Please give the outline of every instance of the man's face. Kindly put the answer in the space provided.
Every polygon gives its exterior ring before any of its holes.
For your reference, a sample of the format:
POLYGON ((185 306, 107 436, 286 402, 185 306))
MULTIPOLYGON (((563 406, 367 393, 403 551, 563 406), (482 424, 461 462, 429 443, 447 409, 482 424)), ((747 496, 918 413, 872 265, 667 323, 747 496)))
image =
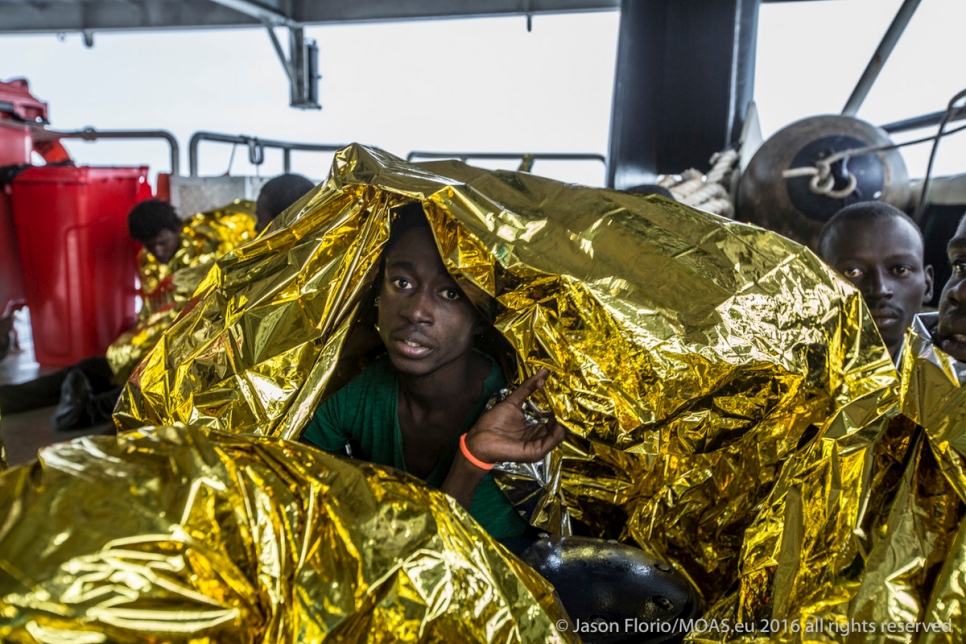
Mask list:
POLYGON ((834 232, 824 248, 824 259, 858 288, 863 296, 890 354, 895 358, 902 344, 905 332, 924 303, 932 297, 933 274, 932 267, 923 267, 923 248, 919 235, 911 223, 899 217, 886 217, 866 222, 850 222, 841 224, 834 232))
POLYGON ((177 232, 167 229, 163 229, 158 235, 151 239, 142 241, 143 246, 150 253, 162 264, 167 264, 178 250, 180 238, 177 232))
POLYGON ((455 281, 445 269, 430 231, 424 228, 407 231, 387 255, 378 311, 379 332, 394 367, 402 374, 413 376, 424 376, 467 356, 472 348, 474 335, 479 326, 479 318, 474 308, 455 281))
POLYGON ((948 255, 952 271, 951 276, 943 289, 939 305, 939 323, 937 331, 937 343, 940 348, 959 361, 966 362, 966 220, 960 222, 955 235, 948 245, 948 255))

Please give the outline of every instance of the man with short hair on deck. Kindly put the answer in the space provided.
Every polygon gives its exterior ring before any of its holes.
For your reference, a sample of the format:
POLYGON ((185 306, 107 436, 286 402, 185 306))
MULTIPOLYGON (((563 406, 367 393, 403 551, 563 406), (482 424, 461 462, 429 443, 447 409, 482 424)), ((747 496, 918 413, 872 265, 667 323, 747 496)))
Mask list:
POLYGON ((137 203, 128 214, 127 222, 130 236, 137 241, 161 264, 167 264, 174 256, 180 246, 180 237, 184 224, 172 206, 166 202, 156 199, 150 199, 137 203))
POLYGON ((826 223, 819 234, 818 255, 860 290, 893 361, 898 359, 906 331, 924 304, 931 300, 933 292, 933 268, 923 264, 924 242, 918 226, 904 213, 891 205, 880 202, 860 202, 843 208, 826 223))

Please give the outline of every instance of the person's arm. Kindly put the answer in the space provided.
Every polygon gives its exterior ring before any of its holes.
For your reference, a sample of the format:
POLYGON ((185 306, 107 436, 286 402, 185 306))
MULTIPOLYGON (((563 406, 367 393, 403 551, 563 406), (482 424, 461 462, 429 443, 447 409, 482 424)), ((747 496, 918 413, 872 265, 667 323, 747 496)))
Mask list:
MULTIPOLYGON (((522 407, 528 397, 543 386, 549 374, 549 370, 541 369, 538 373, 526 380, 504 400, 482 415, 466 435, 466 447, 473 457, 485 463, 508 462, 534 462, 541 459, 562 441, 566 433, 564 427, 558 423, 552 415, 546 422, 533 425, 529 424, 524 414, 522 407)), ((453 497, 465 508, 469 509, 476 490, 488 471, 473 464, 459 451, 440 490, 453 497)))
POLYGON ((489 472, 470 463, 461 452, 457 452, 455 459, 440 489, 458 501, 465 509, 470 510, 472 500, 479 485, 489 472))

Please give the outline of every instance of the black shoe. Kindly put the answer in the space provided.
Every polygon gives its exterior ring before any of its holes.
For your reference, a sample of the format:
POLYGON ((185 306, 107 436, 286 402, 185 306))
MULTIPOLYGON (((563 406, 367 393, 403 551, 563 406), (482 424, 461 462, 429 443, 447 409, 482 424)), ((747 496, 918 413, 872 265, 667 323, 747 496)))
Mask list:
POLYGON ((87 411, 90 418, 91 425, 95 425, 113 422, 113 412, 119 400, 122 390, 120 387, 103 393, 99 394, 93 396, 88 406, 87 411))
POLYGON ((53 428, 58 431, 65 431, 89 424, 87 410, 93 396, 92 387, 84 373, 79 370, 74 369, 69 371, 61 387, 61 397, 51 419, 53 428))

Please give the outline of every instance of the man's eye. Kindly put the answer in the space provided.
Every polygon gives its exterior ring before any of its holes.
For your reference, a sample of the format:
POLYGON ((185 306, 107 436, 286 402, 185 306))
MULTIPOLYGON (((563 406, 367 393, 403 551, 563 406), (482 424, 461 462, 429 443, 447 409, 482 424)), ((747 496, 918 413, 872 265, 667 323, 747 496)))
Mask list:
POLYGON ((410 287, 411 283, 407 280, 403 278, 393 278, 390 282, 395 288, 400 289, 405 289, 410 287))
POLYGON ((843 275, 849 278, 855 278, 863 276, 863 271, 858 268, 853 267, 851 268, 847 268, 842 271, 843 275))
POLYGON ((893 267, 892 271, 894 275, 902 277, 909 275, 913 272, 910 267, 901 265, 893 267))
POLYGON ((445 289, 440 293, 443 298, 449 300, 456 300, 460 299, 461 295, 459 291, 455 289, 445 289))
POLYGON ((960 277, 966 275, 966 260, 954 260, 951 262, 952 268, 952 272, 956 275, 960 277))

